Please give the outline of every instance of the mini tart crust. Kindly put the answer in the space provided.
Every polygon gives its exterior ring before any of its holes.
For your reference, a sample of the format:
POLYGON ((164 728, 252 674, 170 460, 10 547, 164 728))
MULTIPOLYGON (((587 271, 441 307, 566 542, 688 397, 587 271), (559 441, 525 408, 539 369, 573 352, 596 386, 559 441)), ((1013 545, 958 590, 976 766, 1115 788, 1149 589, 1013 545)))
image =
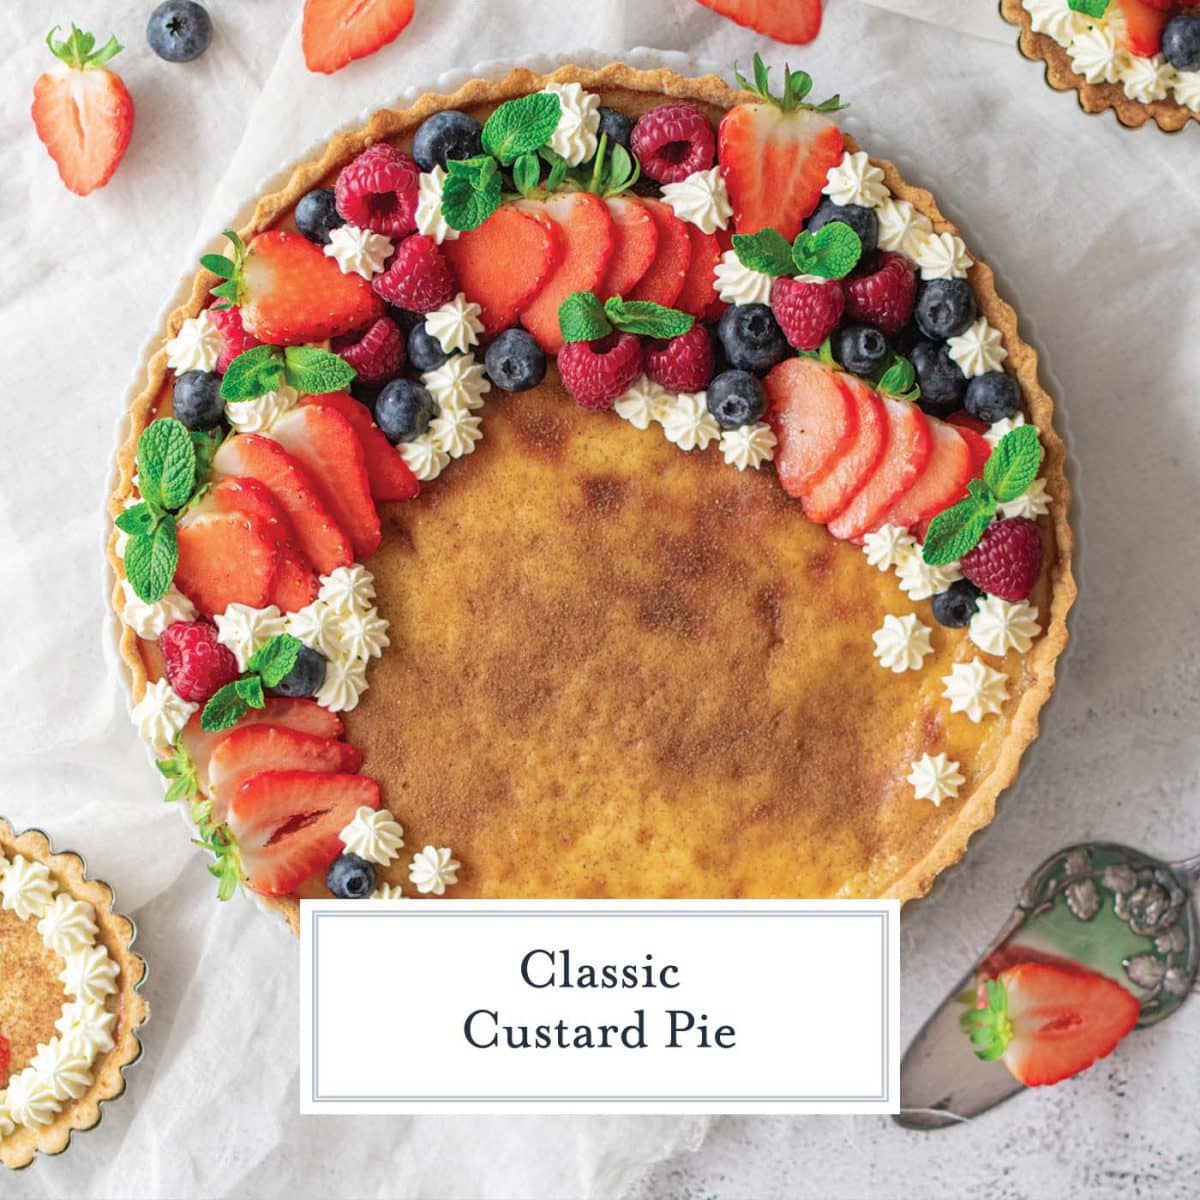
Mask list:
MULTIPOLYGON (((80 1099, 67 1102, 51 1124, 37 1129, 19 1126, 11 1136, 0 1139, 0 1163, 15 1170, 29 1164, 37 1152, 54 1155, 67 1150, 73 1130, 89 1130, 101 1120, 101 1103, 121 1096, 125 1089, 124 1069, 139 1061, 143 1050, 137 1032, 149 1017, 149 1005, 139 990, 147 974, 144 960, 131 950, 136 931, 131 920, 113 910, 113 892, 107 884, 87 877, 85 861, 75 852, 55 853, 46 835, 35 828, 17 835, 8 821, 0 817, 0 855, 10 859, 15 853, 44 864, 51 872, 60 890, 94 905, 98 939, 120 968, 113 1049, 97 1057, 93 1066, 93 1084, 80 1099)), ((3 973, 3 950, 0 946, 0 977, 3 973)))
MULTIPOLYGON (((970 794, 962 797, 957 814, 931 849, 896 878, 882 895, 904 901, 925 895, 940 872, 963 857, 970 836, 993 820, 997 797, 1016 778, 1022 753, 1038 734, 1038 715, 1054 689, 1056 663, 1068 640, 1066 619, 1077 592, 1071 568, 1073 538, 1068 519, 1072 491, 1064 472, 1065 447, 1053 425, 1053 401, 1039 383, 1036 352, 1019 337, 1016 312, 996 294, 992 269, 977 261, 968 273, 983 316, 1002 333, 1008 353, 1007 367, 1020 383, 1031 421, 1037 426, 1046 453, 1042 471, 1051 498, 1050 521, 1058 556, 1049 577, 1050 597, 1044 632, 1024 661, 1027 686, 1009 717, 1010 728, 995 763, 970 794)), ((377 110, 360 130, 335 136, 318 156, 298 166, 283 189, 260 199, 251 220, 239 232, 245 241, 287 215, 301 196, 373 143, 411 134, 426 117, 442 109, 493 106, 543 88, 549 82, 577 82, 589 90, 630 92, 686 99, 723 110, 754 97, 729 86, 714 74, 688 79, 668 70, 638 71, 616 62, 596 71, 566 65, 546 76, 520 68, 496 83, 475 79, 451 95, 425 94, 408 110, 377 110)), ((151 354, 144 368, 145 384, 130 406, 128 436, 118 455, 115 489, 109 503, 110 517, 117 517, 132 492, 137 439, 154 413, 167 371, 165 348, 151 354)), ((932 221, 935 232, 959 233, 926 190, 908 185, 891 162, 874 159, 894 197, 907 200, 932 221)), ((190 297, 168 317, 163 336, 166 340, 201 309, 218 277, 202 269, 196 276, 190 297)), ((120 656, 129 669, 134 700, 140 699, 148 680, 137 634, 121 623, 120 656)), ((299 902, 294 898, 255 897, 299 932, 299 902)), ((123 608, 123 564, 115 552, 116 530, 109 539, 108 558, 117 582, 111 597, 118 619, 123 608)), ((854 139, 846 134, 847 149, 858 150, 854 139)))
POLYGON ((1139 128, 1152 119, 1163 132, 1178 133, 1191 121, 1200 121, 1200 113, 1193 113, 1188 107, 1168 98, 1147 104, 1130 98, 1119 83, 1092 84, 1074 70, 1067 50, 1051 37, 1033 30, 1030 13, 1023 7, 1022 0, 1000 0, 999 9, 1005 20, 1019 28, 1018 48, 1029 61, 1043 61, 1046 83, 1056 91, 1077 91, 1080 108, 1090 114, 1098 114, 1111 109, 1120 123, 1127 128, 1139 128))

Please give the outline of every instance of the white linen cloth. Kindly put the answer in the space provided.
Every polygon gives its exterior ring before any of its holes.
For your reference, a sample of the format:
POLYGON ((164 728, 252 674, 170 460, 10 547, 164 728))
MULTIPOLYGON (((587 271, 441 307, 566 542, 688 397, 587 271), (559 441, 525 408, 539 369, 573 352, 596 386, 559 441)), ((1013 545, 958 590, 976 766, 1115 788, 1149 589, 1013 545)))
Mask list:
MULTIPOLYGON (((81 849, 142 928, 139 944, 151 965, 145 1059, 98 1129, 1 1186, 9 1197, 604 1197, 917 1195, 948 1198, 1005 1176, 1010 1195, 1117 1195, 1120 1171, 1149 1170, 1161 1196, 1200 1187, 1194 1138, 1179 1110, 1193 1110, 1200 1004, 1134 1041, 1080 1081, 1017 1101, 973 1127, 927 1139, 874 1119, 717 1121, 697 1159, 705 1122, 678 1118, 299 1118, 295 943, 246 901, 223 905, 134 736, 111 658, 102 648, 101 515, 114 424, 143 343, 200 241, 214 235, 254 187, 338 124, 448 70, 589 46, 612 55, 646 44, 745 66, 756 47, 812 71, 820 96, 837 91, 852 102, 846 124, 935 195, 1000 278, 1056 374, 1089 503, 1079 512, 1088 560, 1070 667, 1022 778, 961 869, 905 914, 904 1027, 908 1035, 1002 918, 1028 867, 1062 843, 1099 835, 1178 855, 1200 850, 1198 653, 1193 634, 1200 556, 1196 527, 1200 300, 1192 278, 1200 216, 1200 134, 1130 133, 1047 90, 989 3, 943 0, 830 0, 823 33, 810 48, 777 48, 686 0, 419 0, 415 21, 393 46, 329 79, 303 70, 295 0, 209 0, 218 39, 198 63, 173 67, 152 56, 141 32, 152 0, 81 0, 51 15, 42 0, 10 0, 0 88, 0 241, 7 253, 1 307, 5 417, 0 448, 0 549, 5 609, 0 625, 2 814, 49 831, 58 847, 81 849), (102 38, 114 30, 129 48, 116 61, 139 107, 132 147, 110 187, 82 201, 62 189, 27 117, 32 81, 51 61, 41 41, 51 21, 72 17, 102 38)), ((393 1020, 388 997, 376 997, 372 1020, 393 1020)))

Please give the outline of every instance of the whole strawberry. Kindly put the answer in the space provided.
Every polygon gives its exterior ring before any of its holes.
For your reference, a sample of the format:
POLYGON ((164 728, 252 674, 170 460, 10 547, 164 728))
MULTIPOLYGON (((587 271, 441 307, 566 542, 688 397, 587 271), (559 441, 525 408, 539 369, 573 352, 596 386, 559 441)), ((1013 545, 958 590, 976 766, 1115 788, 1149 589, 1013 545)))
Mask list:
POLYGON ((668 340, 653 340, 647 343, 645 350, 645 370, 648 377, 670 391, 693 393, 706 389, 714 373, 714 353, 711 336, 703 324, 697 323, 688 332, 668 340))
POLYGON ((219 641, 216 627, 207 621, 178 622, 169 625, 159 638, 159 648, 163 657, 166 676, 173 690, 184 699, 198 703, 206 701, 223 686, 238 677, 238 664, 233 652, 219 641))
POLYGON ((611 334, 594 342, 579 341, 567 343, 559 353, 556 363, 563 383, 580 406, 592 410, 606 410, 634 381, 642 369, 642 350, 639 338, 632 333, 611 334))
POLYGON ((903 255, 889 252, 879 252, 870 273, 849 277, 842 281, 846 299, 846 312, 854 319, 874 326, 886 334, 896 334, 907 322, 913 311, 917 281, 914 267, 903 255))
POLYGON ((1043 558, 1043 551, 1040 533, 1035 522, 1026 518, 1005 518, 989 526, 976 546, 961 559, 960 567, 965 578, 985 592, 1012 602, 1024 600, 1031 594, 1040 574, 1043 558))
POLYGON ((796 350, 815 351, 833 331, 843 315, 846 301, 840 282, 823 279, 795 279, 783 277, 775 280, 771 293, 771 307, 777 321, 790 345, 796 350))
POLYGON ((368 148, 342 170, 335 183, 335 199, 337 211, 346 221, 394 239, 402 238, 415 230, 420 171, 412 156, 385 143, 379 143, 368 148))
POLYGON ((424 235, 412 235, 401 243, 386 270, 373 279, 371 285, 376 294, 391 303, 411 312, 426 313, 433 311, 453 298, 457 290, 457 282, 450 264, 434 239, 424 235))

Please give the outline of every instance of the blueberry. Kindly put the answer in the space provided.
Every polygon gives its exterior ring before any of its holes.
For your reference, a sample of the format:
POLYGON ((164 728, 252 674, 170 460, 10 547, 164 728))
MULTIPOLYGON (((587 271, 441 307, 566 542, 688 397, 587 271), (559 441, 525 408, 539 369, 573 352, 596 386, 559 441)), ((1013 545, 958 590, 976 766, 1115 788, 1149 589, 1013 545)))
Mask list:
POLYGON ((921 392, 919 406, 929 415, 944 417, 960 408, 966 387, 966 380, 961 370, 950 356, 945 345, 925 340, 916 343, 909 356, 915 369, 921 392))
POLYGON ((766 404, 766 395, 761 381, 754 375, 744 370, 733 369, 722 373, 712 379, 707 390, 707 408, 722 429, 733 429, 756 422, 762 417, 766 404))
POLYGON ((1200 71, 1200 12, 1183 12, 1170 19, 1163 32, 1162 39, 1162 53, 1171 66, 1181 71, 1200 71))
POLYGON ((375 889, 375 869, 372 863, 357 855, 350 853, 343 853, 334 859, 327 872, 326 883, 330 891, 335 897, 354 900, 370 898, 375 889))
POLYGON ((414 381, 402 378, 391 381, 380 392, 375 405, 375 418, 379 427, 393 444, 414 440, 426 431, 435 411, 435 403, 427 388, 414 381))
POLYGON ((151 48, 160 58, 173 63, 189 62, 201 56, 210 45, 213 32, 211 18, 203 6, 193 0, 164 0, 150 15, 146 29, 146 37, 151 48))
POLYGON ((546 356, 532 336, 523 329, 512 328, 501 333, 488 347, 485 357, 485 366, 488 376, 497 386, 506 391, 515 392, 527 390, 536 386, 542 381, 546 372, 546 356))
POLYGON ((332 230, 344 224, 345 220, 338 213, 335 206, 335 194, 332 189, 320 188, 309 192, 300 199, 294 211, 294 217, 298 230, 310 241, 323 245, 329 243, 332 230))
POLYGON ((216 373, 199 370, 193 370, 180 375, 175 381, 173 393, 174 416, 190 430, 208 430, 218 426, 224 415, 224 402, 220 394, 221 378, 216 373))
POLYGON ((729 307, 720 319, 717 332, 729 364, 732 368, 764 374, 789 352, 788 344, 769 306, 762 303, 729 307))
POLYGON ((598 110, 599 116, 598 135, 607 135, 610 144, 618 143, 628 150, 634 122, 628 117, 614 109, 602 105, 598 110))
POLYGON ((967 384, 964 402, 964 406, 971 415, 989 424, 1015 416, 1019 409, 1020 391, 1016 380, 1002 371, 993 371, 971 379, 967 384))
POLYGON ((932 600, 932 611, 936 620, 943 626, 957 628, 967 626, 976 610, 977 603, 982 591, 969 581, 964 579, 955 582, 946 590, 934 596, 932 600))
POLYGON ((848 325, 838 330, 833 337, 833 353, 838 360, 849 372, 866 377, 872 377, 885 366, 891 354, 887 338, 878 330, 868 325, 848 325))
POLYGON ((414 137, 412 147, 413 157, 423 171, 431 171, 435 165, 445 168, 448 160, 471 158, 482 154, 481 127, 478 121, 463 112, 446 110, 434 114, 421 124, 414 137))
POLYGON ((962 333, 976 318, 977 310, 974 294, 969 283, 964 279, 946 279, 938 278, 921 283, 918 290, 914 313, 916 324, 926 337, 936 340, 944 340, 962 333))
POLYGON ((302 645, 293 668, 273 689, 276 694, 291 698, 309 698, 319 691, 325 680, 327 660, 321 653, 307 646, 302 645))
POLYGON ((831 199, 825 197, 808 220, 806 228, 811 232, 815 232, 830 222, 840 221, 850 226, 858 235, 862 244, 862 255, 860 261, 868 260, 876 249, 878 240, 878 220, 873 210, 866 207, 852 204, 841 206, 834 204, 831 199))
POLYGON ((408 360, 414 369, 422 373, 433 371, 444 364, 450 356, 443 348, 439 340, 428 332, 423 320, 413 326, 408 335, 407 344, 407 354, 408 360))

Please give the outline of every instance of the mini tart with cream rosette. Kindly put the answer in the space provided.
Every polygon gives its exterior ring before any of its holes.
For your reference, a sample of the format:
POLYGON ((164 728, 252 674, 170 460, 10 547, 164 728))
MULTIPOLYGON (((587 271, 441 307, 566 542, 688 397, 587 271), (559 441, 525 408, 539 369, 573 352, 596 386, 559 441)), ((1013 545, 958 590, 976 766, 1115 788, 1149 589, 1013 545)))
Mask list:
POLYGON ((147 970, 142 959, 131 950, 136 930, 129 919, 113 911, 113 895, 108 885, 88 878, 83 860, 73 852, 55 853, 45 835, 35 829, 16 834, 9 822, 0 818, 0 1163, 12 1169, 28 1165, 37 1153, 58 1154, 68 1147, 72 1132, 90 1129, 101 1120, 101 1103, 119 1097, 125 1089, 124 1070, 138 1061, 143 1051, 137 1033, 148 1017, 148 1006, 140 991, 147 970))
POLYGON ((513 74, 375 115, 358 131, 337 136, 209 257, 144 370, 111 496, 113 596, 139 724, 177 798, 188 797, 226 895, 246 882, 295 926, 302 896, 369 896, 919 896, 990 819, 1050 696, 1074 590, 1063 445, 1014 312, 931 198, 837 129, 837 101, 811 103, 807 75, 787 73, 779 96, 759 61, 743 87, 622 66, 513 74), (209 433, 167 430, 189 370, 222 377, 182 391, 193 411, 219 394, 209 433), (179 569, 142 597, 154 540, 177 534, 179 569), (271 282, 311 273, 325 282, 281 304, 271 282), (252 589, 220 541, 256 550, 252 589), (466 139, 447 170, 435 160, 440 138, 466 139))

